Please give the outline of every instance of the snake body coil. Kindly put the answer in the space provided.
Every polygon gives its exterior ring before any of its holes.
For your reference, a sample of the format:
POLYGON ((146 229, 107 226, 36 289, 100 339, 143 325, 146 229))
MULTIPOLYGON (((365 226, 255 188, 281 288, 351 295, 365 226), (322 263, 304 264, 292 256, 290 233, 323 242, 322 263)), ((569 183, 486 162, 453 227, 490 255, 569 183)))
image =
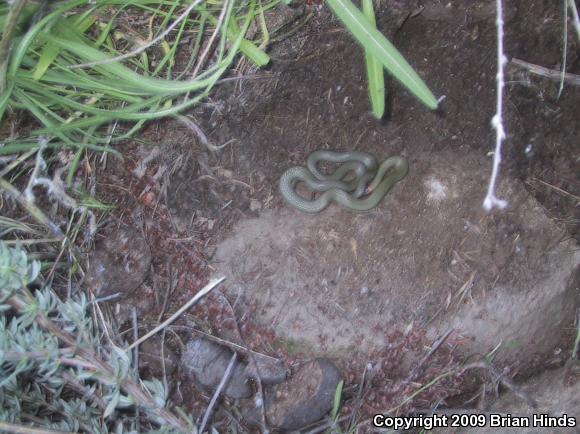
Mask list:
POLYGON ((309 213, 317 213, 322 211, 332 202, 354 211, 367 211, 377 206, 394 184, 406 176, 408 169, 408 164, 406 159, 402 157, 392 157, 385 160, 379 165, 373 155, 363 152, 352 152, 340 153, 329 151, 316 151, 309 155, 307 162, 307 167, 293 167, 284 172, 279 183, 280 192, 287 203, 301 211, 309 213), (314 192, 322 193, 313 200, 307 200, 296 193, 296 187, 299 182, 303 183, 314 192), (332 175, 324 175, 318 169, 317 165, 319 161, 326 161, 334 163, 342 163, 332 175), (354 178, 346 180, 349 173, 354 174, 354 178))

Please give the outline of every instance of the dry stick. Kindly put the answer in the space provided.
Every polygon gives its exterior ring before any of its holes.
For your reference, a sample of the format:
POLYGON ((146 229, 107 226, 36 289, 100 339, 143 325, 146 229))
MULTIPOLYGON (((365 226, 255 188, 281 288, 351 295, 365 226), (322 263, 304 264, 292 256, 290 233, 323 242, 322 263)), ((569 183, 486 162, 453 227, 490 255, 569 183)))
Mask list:
POLYGON ((3 432, 17 434, 75 434, 71 432, 58 431, 43 429, 36 427, 27 427, 16 424, 5 422, 0 421, 0 432, 3 432))
POLYGON ((488 211, 495 207, 502 209, 507 206, 507 202, 496 197, 495 192, 497 177, 501 161, 501 148, 502 142, 505 138, 505 132, 503 124, 502 111, 503 111, 504 65, 506 61, 503 48, 503 40, 504 36, 503 27, 503 7, 502 0, 496 0, 496 8, 497 18, 496 22, 497 28, 497 66, 498 70, 497 75, 497 102, 496 113, 492 120, 492 125, 496 132, 496 141, 491 178, 490 179, 487 193, 483 203, 483 208, 488 211))
POLYGON ((6 26, 3 33, 2 38, 0 41, 0 94, 4 93, 6 86, 6 76, 9 62, 11 45, 16 27, 17 27, 19 16, 27 2, 27 0, 17 0, 16 3, 9 7, 9 12, 6 21, 6 26))
POLYGON ((530 178, 530 181, 534 181, 543 184, 543 185, 560 193, 577 201, 578 201, 577 205, 580 204, 580 197, 573 194, 556 186, 550 184, 540 179, 536 178, 530 178))
POLYGON ((93 62, 71 65, 67 68, 71 69, 84 68, 112 63, 132 57, 142 52, 161 41, 166 36, 184 19, 189 15, 194 8, 200 4, 202 0, 195 0, 177 19, 160 34, 150 42, 122 55, 93 62))
POLYGON ((217 337, 196 329, 190 329, 194 332, 204 336, 209 340, 213 341, 229 348, 233 351, 239 352, 245 355, 253 354, 260 357, 269 359, 276 362, 280 362, 280 359, 258 352, 254 351, 232 342, 217 337))
POLYGON ((199 430, 200 433, 203 433, 206 426, 212 413, 213 413, 213 409, 222 391, 229 380, 232 372, 237 360, 237 353, 234 352, 227 367, 221 380, 207 408, 201 423, 199 430))
POLYGON ((433 343, 430 350, 423 358, 416 367, 412 370, 407 379, 406 382, 410 382, 415 380, 419 373, 419 372, 423 367, 427 361, 443 344, 453 332, 455 329, 451 328, 442 336, 433 343))
MULTIPOLYGON (((525 69, 532 73, 555 81, 560 80, 562 75, 560 71, 553 70, 516 58, 512 58, 510 63, 517 66, 525 69)), ((576 85, 580 85, 580 75, 569 73, 563 73, 563 79, 565 83, 576 85)))
POLYGON ((200 299, 211 291, 219 284, 225 280, 225 276, 211 281, 202 289, 190 300, 185 304, 176 312, 170 317, 145 335, 140 338, 128 347, 125 349, 128 351, 140 344, 166 327, 178 318, 182 314, 193 305, 200 299))
POLYGON ((558 95, 558 100, 563 92, 564 84, 564 78, 566 70, 567 57, 568 35, 568 13, 567 0, 563 0, 563 18, 564 22, 563 29, 563 43, 562 64, 561 68, 560 81, 558 95))
POLYGON ((575 0, 568 0, 568 4, 572 12, 573 22, 574 27, 576 31, 578 38, 579 42, 580 40, 580 20, 577 8, 575 2, 575 0))

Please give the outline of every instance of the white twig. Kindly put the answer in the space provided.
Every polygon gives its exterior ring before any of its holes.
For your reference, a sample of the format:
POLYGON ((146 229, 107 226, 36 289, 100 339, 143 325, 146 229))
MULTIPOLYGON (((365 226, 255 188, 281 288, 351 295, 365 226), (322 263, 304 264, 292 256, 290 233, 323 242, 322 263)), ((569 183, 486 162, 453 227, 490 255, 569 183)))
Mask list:
MULTIPOLYGON (((511 64, 521 68, 525 69, 531 73, 537 75, 547 78, 551 80, 557 81, 561 79, 561 72, 556 70, 549 69, 517 58, 512 58, 510 61, 511 64)), ((564 73, 564 81, 569 84, 577 86, 580 86, 580 75, 569 73, 564 73)))
POLYGON ((502 209, 507 206, 507 201, 497 198, 495 194, 495 190, 497 178, 501 161, 501 149, 502 143, 505 138, 505 130, 503 124, 502 109, 503 111, 504 65, 507 61, 504 54, 503 45, 503 39, 504 35, 503 30, 503 7, 502 0, 496 0, 497 16, 497 65, 498 69, 497 76, 497 104, 496 113, 492 120, 492 125, 496 132, 496 142, 494 155, 492 172, 486 196, 483 203, 484 209, 488 211, 495 207, 502 209))
POLYGON ((579 42, 580 40, 580 20, 577 8, 575 2, 575 0, 568 0, 568 4, 571 10, 573 19, 573 25, 576 31, 579 42))
POLYGON ((564 22, 563 29, 563 49, 562 58, 561 73, 559 89, 558 94, 558 99, 559 99, 563 91, 566 71, 567 57, 568 33, 568 11, 567 0, 563 0, 563 11, 564 15, 563 18, 564 22))
POLYGON ((132 349, 160 331, 161 330, 170 324, 176 319, 184 312, 212 290, 219 284, 225 280, 225 276, 211 281, 202 289, 190 300, 185 304, 176 312, 170 317, 162 323, 130 345, 126 349, 127 352, 132 349))
POLYGON ((158 36, 148 43, 141 46, 130 52, 114 57, 88 63, 71 65, 67 68, 71 69, 84 68, 111 63, 126 59, 134 56, 144 51, 151 46, 155 45, 168 35, 181 21, 187 17, 196 6, 200 4, 202 0, 195 0, 178 18, 161 33, 158 36))

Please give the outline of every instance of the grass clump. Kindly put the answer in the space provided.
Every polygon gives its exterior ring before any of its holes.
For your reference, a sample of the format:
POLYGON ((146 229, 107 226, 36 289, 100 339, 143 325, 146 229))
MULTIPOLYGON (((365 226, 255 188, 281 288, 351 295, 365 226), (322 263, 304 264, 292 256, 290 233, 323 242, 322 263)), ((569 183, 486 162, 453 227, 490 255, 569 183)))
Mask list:
POLYGON ((41 4, 17 0, 12 8, 6 4, 0 7, 0 25, 4 28, 3 41, 11 39, 12 52, 0 73, 1 90, 0 99, 0 118, 4 119, 22 110, 32 115, 41 127, 32 130, 26 139, 9 138, 0 149, 2 155, 36 149, 38 137, 48 137, 50 148, 74 148, 81 152, 87 149, 107 151, 111 143, 130 137, 147 121, 177 114, 197 104, 210 93, 240 52, 258 67, 267 64, 270 59, 255 43, 246 38, 251 25, 280 1, 239 1, 125 0, 75 0, 47 2, 51 6, 43 10, 41 4), (141 34, 148 27, 148 35, 141 34))

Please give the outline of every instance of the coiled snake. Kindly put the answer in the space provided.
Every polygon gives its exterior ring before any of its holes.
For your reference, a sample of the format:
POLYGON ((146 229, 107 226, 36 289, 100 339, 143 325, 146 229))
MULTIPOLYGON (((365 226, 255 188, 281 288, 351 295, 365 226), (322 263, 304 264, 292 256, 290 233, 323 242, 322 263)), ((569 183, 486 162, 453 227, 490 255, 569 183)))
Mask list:
POLYGON ((402 157, 392 157, 385 160, 379 165, 375 157, 369 153, 356 151, 343 153, 328 151, 315 151, 308 156, 307 163, 307 168, 298 166, 286 170, 280 179, 279 186, 280 193, 287 203, 301 211, 309 213, 317 213, 323 211, 332 201, 352 211, 367 211, 377 206, 394 184, 404 178, 408 171, 408 161, 402 157), (299 182, 303 182, 311 191, 323 193, 313 200, 308 200, 300 196, 296 191, 296 187, 299 182), (326 161, 334 163, 343 163, 331 175, 325 175, 320 172, 317 166, 319 161, 326 161), (354 178, 349 179, 349 173, 355 174, 354 178))

